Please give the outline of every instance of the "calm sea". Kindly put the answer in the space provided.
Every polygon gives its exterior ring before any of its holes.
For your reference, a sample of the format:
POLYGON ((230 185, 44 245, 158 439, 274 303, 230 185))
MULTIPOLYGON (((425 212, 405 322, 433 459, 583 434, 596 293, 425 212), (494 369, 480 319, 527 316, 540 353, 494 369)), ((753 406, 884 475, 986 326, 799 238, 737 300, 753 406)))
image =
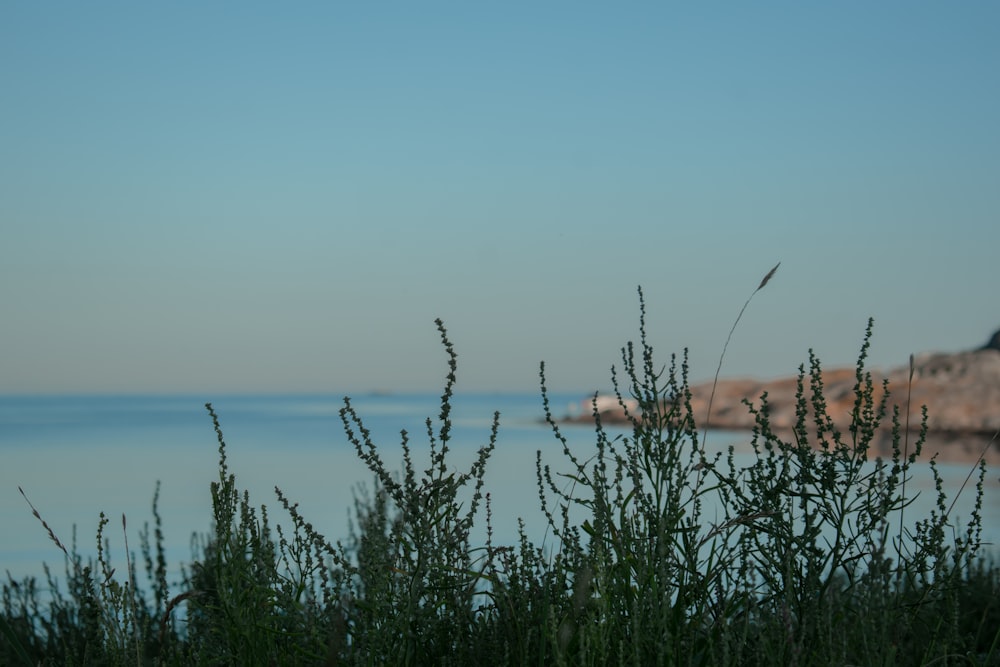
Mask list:
MULTIPOLYGON (((152 521, 151 505, 156 482, 161 482, 159 505, 170 563, 191 560, 191 534, 208 532, 211 522, 210 483, 218 478, 218 442, 203 403, 210 399, 218 413, 227 443, 228 465, 255 505, 267 504, 272 521, 286 523, 272 490, 277 486, 298 503, 303 516, 330 539, 346 537, 354 494, 361 484, 370 488, 373 476, 359 461, 337 414, 343 403, 339 396, 302 396, 236 396, 0 397, 0 519, 3 529, 0 545, 0 570, 17 577, 40 574, 43 560, 62 573, 63 558, 18 491, 19 485, 60 540, 69 546, 75 538, 84 556, 96 554, 95 533, 102 510, 112 519, 106 531, 117 568, 125 563, 121 519, 125 515, 130 549, 137 551, 142 524, 152 521)), ((464 469, 473 461, 478 448, 488 442, 493 411, 501 412, 497 449, 487 468, 486 489, 491 497, 495 543, 512 542, 516 536, 519 518, 523 518, 528 536, 539 544, 547 535, 539 509, 535 470, 537 449, 556 471, 569 471, 559 444, 543 421, 540 396, 529 394, 458 394, 453 401, 452 467, 464 469)), ((401 468, 400 430, 407 429, 419 472, 427 466, 426 417, 437 418, 440 398, 437 394, 356 396, 352 400, 390 470, 401 468)), ((985 538, 994 542, 1000 535, 1000 484, 995 471, 989 472, 984 511, 985 538)), ((733 443, 744 460, 749 460, 748 435, 710 432, 708 449, 721 450, 733 443)), ((564 430, 572 448, 586 458, 595 441, 592 427, 569 427, 564 430)), ((969 472, 969 464, 942 464, 946 492, 953 497, 969 472)), ((929 477, 923 474, 909 487, 922 493, 912 513, 929 509, 935 493, 929 477)), ((553 410, 560 416, 579 404, 579 394, 550 395, 553 410)), ((973 497, 968 488, 953 511, 967 517, 973 497)))

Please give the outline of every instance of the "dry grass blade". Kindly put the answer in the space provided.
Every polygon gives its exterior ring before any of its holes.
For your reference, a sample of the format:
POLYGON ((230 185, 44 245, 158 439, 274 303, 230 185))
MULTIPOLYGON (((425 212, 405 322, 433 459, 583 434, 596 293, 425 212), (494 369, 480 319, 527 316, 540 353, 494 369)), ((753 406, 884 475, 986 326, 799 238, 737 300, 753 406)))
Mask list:
POLYGON ((746 301, 740 311, 727 337, 722 351, 714 378, 705 418, 705 433, 703 437, 702 446, 707 438, 707 433, 710 417, 722 364, 729 344, 737 326, 754 295, 764 287, 771 279, 775 274, 780 265, 780 260, 764 277, 758 286, 746 301))
POLYGON ((952 511, 975 471, 979 466, 983 464, 986 454, 992 446, 1000 437, 1000 428, 993 435, 991 439, 987 441, 975 463, 971 468, 967 476, 953 499, 945 516, 950 516, 952 511))
POLYGON ((68 556, 69 556, 67 548, 60 541, 52 529, 42 517, 38 511, 27 497, 22 488, 18 485, 18 489, 22 496, 28 504, 32 511, 32 513, 41 523, 46 530, 50 538, 55 544, 58 547, 68 556))
POLYGON ((177 605, 191 598, 204 595, 203 591, 190 590, 176 596, 169 601, 159 623, 159 632, 158 641, 162 651, 166 645, 167 633, 170 617, 177 605))
MULTIPOLYGON (((908 465, 909 457, 910 413, 913 379, 915 368, 914 356, 912 352, 909 356, 909 370, 904 431, 904 446, 903 455, 904 465, 908 465)), ((898 538, 897 557, 902 544, 904 528, 904 507, 900 511, 900 526, 898 538)), ((903 499, 906 499, 906 488, 907 476, 903 475, 901 491, 903 499)))
POLYGON ((133 569, 128 544, 126 515, 122 513, 122 527, 125 546, 125 553, 129 585, 129 601, 131 605, 132 616, 132 620, 135 630, 135 643, 137 664, 142 664, 142 641, 136 597, 137 588, 133 575, 133 569))
POLYGON ((755 292, 761 290, 770 280, 773 277, 780 265, 779 261, 764 277, 755 291, 755 292))

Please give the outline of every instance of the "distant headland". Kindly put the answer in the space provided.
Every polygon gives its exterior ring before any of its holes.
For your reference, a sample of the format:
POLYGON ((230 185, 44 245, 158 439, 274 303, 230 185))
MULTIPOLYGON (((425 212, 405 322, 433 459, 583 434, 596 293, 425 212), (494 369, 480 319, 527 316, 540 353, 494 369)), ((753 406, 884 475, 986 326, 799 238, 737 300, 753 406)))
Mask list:
MULTIPOLYGON (((907 396, 910 404, 909 423, 911 433, 916 434, 920 426, 921 406, 927 405, 929 434, 937 441, 978 441, 980 448, 1000 430, 1000 329, 980 348, 954 353, 928 352, 914 356, 910 384, 911 365, 895 367, 887 370, 869 369, 875 389, 876 402, 882 395, 883 380, 888 380, 890 417, 893 405, 900 405, 900 422, 905 427, 907 396)), ((693 413, 699 428, 746 431, 754 428, 754 418, 743 401, 759 405, 760 396, 766 391, 772 430, 789 432, 796 423, 796 402, 797 376, 770 380, 740 379, 719 380, 712 397, 713 382, 706 382, 691 387, 693 413), (711 398, 711 414, 707 410, 711 398)), ((852 368, 837 368, 821 371, 828 413, 838 428, 847 432, 855 400, 856 369, 852 368)), ((598 406, 603 423, 620 424, 627 421, 625 411, 614 401, 605 401, 598 406)), ((575 422, 590 422, 592 417, 590 409, 568 419, 575 422)), ((892 424, 888 415, 882 424, 888 428, 892 424)), ((807 399, 810 395, 808 376, 805 381, 807 399)), ((637 406, 627 406, 634 415, 637 406)))

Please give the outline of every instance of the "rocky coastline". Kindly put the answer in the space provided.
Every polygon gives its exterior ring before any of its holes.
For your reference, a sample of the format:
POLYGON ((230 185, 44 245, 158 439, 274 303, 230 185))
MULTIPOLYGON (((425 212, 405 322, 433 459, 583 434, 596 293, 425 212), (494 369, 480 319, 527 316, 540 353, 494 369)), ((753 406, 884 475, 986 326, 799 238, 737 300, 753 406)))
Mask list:
MULTIPOLYGON (((888 380, 890 416, 893 404, 899 406, 901 424, 916 436, 922 419, 921 406, 927 405, 929 437, 940 447, 967 449, 977 455, 1000 430, 1000 329, 985 345, 974 350, 951 353, 930 352, 914 356, 912 366, 906 365, 884 370, 870 369, 877 401, 882 397, 883 380, 888 380)), ((720 430, 748 431, 754 427, 754 417, 745 404, 744 399, 759 407, 761 395, 766 391, 772 429, 777 432, 790 432, 796 422, 796 404, 797 376, 769 380, 743 379, 720 380, 715 386, 714 398, 712 381, 691 386, 693 414, 699 427, 720 430)), ((847 433, 855 400, 856 369, 852 368, 837 368, 821 371, 828 413, 839 430, 847 433)), ((603 423, 618 424, 628 422, 625 413, 614 401, 603 403, 600 410, 603 423)), ((891 443, 891 420, 887 417, 879 441, 891 443)), ((569 418, 576 422, 592 422, 592 409, 569 418)), ((1000 459, 1000 448, 994 440, 989 458, 1000 459)), ((808 375, 805 379, 806 397, 810 396, 808 375)))

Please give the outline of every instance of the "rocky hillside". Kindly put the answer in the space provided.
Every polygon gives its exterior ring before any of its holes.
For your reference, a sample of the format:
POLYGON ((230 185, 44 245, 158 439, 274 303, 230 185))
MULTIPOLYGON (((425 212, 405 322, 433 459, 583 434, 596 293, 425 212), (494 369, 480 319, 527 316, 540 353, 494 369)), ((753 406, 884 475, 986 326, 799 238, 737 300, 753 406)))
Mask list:
MULTIPOLYGON (((881 395, 882 380, 887 377, 891 404, 900 405, 901 419, 905 419, 907 396, 910 392, 910 427, 919 428, 922 405, 927 405, 929 429, 934 436, 953 438, 977 437, 980 443, 988 441, 1000 428, 1000 331, 997 331, 986 345, 974 350, 955 353, 926 353, 914 356, 912 385, 909 365, 883 371, 871 370, 878 399, 881 395)), ((752 429, 755 420, 743 403, 744 398, 758 405, 761 394, 767 391, 772 427, 775 431, 791 429, 796 421, 796 376, 768 381, 745 379, 720 380, 716 387, 710 416, 707 407, 712 393, 712 382, 692 386, 694 414, 699 427, 739 430, 752 429)), ((830 415, 843 431, 847 430, 854 404, 856 376, 853 367, 823 370, 824 393, 830 415)), ((602 413, 606 422, 621 421, 622 415, 612 407, 602 413)), ((579 419, 590 419, 585 413, 579 419)))
MULTIPOLYGON (((919 427, 921 405, 927 405, 931 432, 990 436, 1000 429, 1000 330, 987 345, 975 350, 956 353, 925 353, 914 357, 912 385, 909 383, 910 369, 908 365, 883 372, 871 371, 877 387, 877 397, 881 397, 881 384, 884 377, 889 380, 890 404, 898 404, 904 417, 908 392, 910 396, 910 426, 919 427)), ((796 377, 763 382, 748 380, 722 380, 718 383, 707 425, 715 428, 744 429, 753 427, 753 417, 742 403, 744 397, 758 404, 762 392, 768 391, 772 426, 776 429, 790 428, 795 424, 796 377)), ((830 414, 841 429, 848 427, 854 403, 855 370, 851 367, 823 371, 824 391, 830 414)), ((693 404, 696 419, 705 426, 712 384, 706 383, 692 388, 695 397, 693 404)))

